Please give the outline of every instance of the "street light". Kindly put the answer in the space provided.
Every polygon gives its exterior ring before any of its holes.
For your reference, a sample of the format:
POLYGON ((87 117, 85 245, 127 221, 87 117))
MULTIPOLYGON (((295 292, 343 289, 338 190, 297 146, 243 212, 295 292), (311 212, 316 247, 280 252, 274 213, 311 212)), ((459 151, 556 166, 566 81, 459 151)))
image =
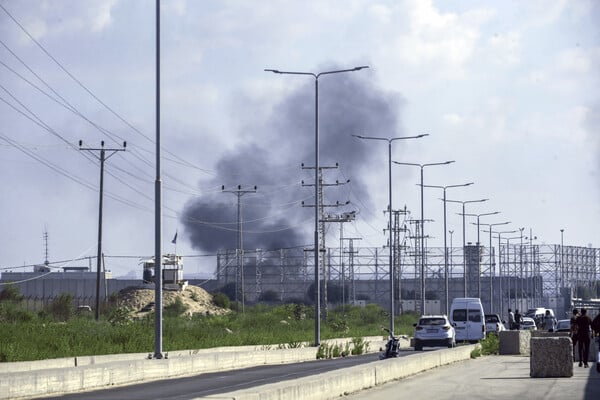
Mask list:
POLYGON ((478 295, 477 297, 481 298, 481 268, 480 247, 481 249, 480 240, 480 217, 483 216, 495 215, 501 213, 497 211, 495 212, 479 214, 466 214, 466 216, 473 216, 477 217, 477 275, 477 291, 478 295))
MULTIPOLYGON (((489 253, 490 275, 490 286, 489 290, 490 294, 490 311, 493 312, 493 279, 495 272, 495 264, 494 259, 492 256, 492 227, 495 226, 506 225, 512 223, 509 221, 506 222, 490 224, 484 224, 489 226, 489 253)), ((501 249, 498 247, 498 251, 501 249)))
POLYGON ((565 277, 564 260, 563 256, 564 256, 563 248, 564 244, 564 229, 560 229, 561 235, 560 259, 561 277, 561 288, 566 286, 565 281, 565 277))
POLYGON ((471 203, 484 202, 490 200, 486 198, 485 199, 471 200, 464 201, 454 200, 445 200, 448 202, 458 203, 462 204, 462 211, 463 219, 462 223, 463 231, 463 267, 464 289, 464 297, 467 297, 468 292, 467 287, 467 280, 466 257, 466 240, 465 231, 466 233, 465 224, 465 205, 471 203))
POLYGON ((525 239, 529 241, 528 243, 529 247, 529 253, 528 262, 525 266, 526 288, 526 292, 529 294, 533 294, 532 299, 530 295, 527 298, 527 302, 528 308, 533 308, 538 299, 537 296, 537 288, 535 276, 535 248, 533 244, 533 240, 537 240, 537 236, 534 236, 532 232, 532 228, 529 229, 530 234, 528 238, 526 235, 525 239))
POLYGON ((433 188, 439 188, 443 189, 443 203, 444 223, 443 221, 444 229, 444 264, 445 286, 445 301, 446 315, 450 314, 449 313, 449 306, 448 273, 448 259, 447 238, 446 231, 447 233, 446 218, 446 191, 448 188, 463 187, 469 186, 473 184, 473 182, 468 182, 470 183, 451 185, 442 186, 434 185, 424 185, 424 187, 433 188))
POLYGON ((449 230, 448 233, 450 233, 450 274, 451 276, 453 273, 453 242, 452 242, 454 230, 449 230))
POLYGON ((312 76, 315 81, 315 205, 314 228, 314 264, 315 272, 314 274, 315 280, 315 346, 320 346, 320 292, 319 269, 319 213, 318 200, 320 191, 319 178, 319 150, 318 99, 318 84, 320 76, 341 73, 358 71, 362 69, 369 68, 368 66, 359 66, 350 69, 334 70, 315 73, 311 72, 283 71, 272 69, 265 69, 264 72, 272 72, 277 74, 292 75, 299 75, 312 76))
POLYGON ((523 294, 524 290, 523 275, 523 233, 524 227, 520 227, 522 228, 518 228, 520 232, 520 245, 519 254, 520 276, 520 294, 521 298, 520 303, 523 303, 523 294))
POLYGON ((415 136, 397 137, 390 138, 380 137, 374 137, 358 135, 351 135, 357 138, 367 140, 371 140, 388 141, 388 203, 389 225, 388 227, 389 231, 389 269, 390 291, 390 335, 394 336, 394 295, 393 272, 393 265, 392 248, 393 244, 392 233, 392 180, 391 155, 392 143, 397 140, 412 139, 420 138, 428 135, 427 133, 415 136))
MULTIPOLYGON (((502 263, 500 255, 501 243, 501 235, 509 233, 516 233, 517 230, 506 231, 494 232, 490 229, 490 236, 493 232, 498 235, 498 256, 499 278, 499 296, 498 294, 499 313, 501 313, 504 308, 503 305, 502 284, 502 263)), ((508 245, 507 248, 507 255, 506 259, 508 264, 509 259, 508 258, 508 245)), ((509 281, 509 289, 510 287, 510 279, 509 281)))
MULTIPOLYGON (((514 306, 516 310, 519 306, 517 304, 517 282, 516 277, 517 279, 516 272, 517 274, 516 267, 516 251, 514 251, 514 265, 515 263, 514 270, 515 275, 514 286, 514 306)), ((507 250, 509 253, 510 245, 510 240, 513 240, 520 239, 520 236, 516 236, 514 237, 506 238, 507 242, 507 250)), ((509 268, 509 305, 510 303, 510 266, 509 268)))
POLYGON ((424 163, 426 164, 412 163, 400 162, 394 161, 395 164, 401 165, 416 166, 420 168, 420 172, 421 200, 421 219, 420 223, 421 229, 421 313, 425 315, 425 248, 424 241, 425 237, 424 230, 424 213, 423 190, 423 168, 430 166, 445 165, 450 164, 456 162, 452 160, 438 163, 424 163))

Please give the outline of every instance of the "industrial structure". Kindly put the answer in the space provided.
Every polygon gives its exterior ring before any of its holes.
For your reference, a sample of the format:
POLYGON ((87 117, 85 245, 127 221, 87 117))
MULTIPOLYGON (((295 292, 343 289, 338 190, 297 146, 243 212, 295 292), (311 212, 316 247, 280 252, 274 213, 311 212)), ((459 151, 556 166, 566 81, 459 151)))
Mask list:
MULTIPOLYGON (((448 285, 449 301, 456 297, 480 297, 486 311, 504 314, 508 308, 524 310, 544 304, 555 309, 561 316, 569 310, 574 300, 597 296, 600 277, 600 249, 546 244, 517 244, 501 245, 499 249, 470 243, 463 248, 448 248, 448 285), (463 256, 467 268, 463 269, 463 256)), ((246 301, 257 302, 265 291, 275 291, 281 301, 299 300, 311 301, 307 294, 314 281, 312 260, 302 248, 274 250, 245 250, 244 286, 236 266, 236 251, 221 251, 217 257, 217 288, 233 283, 246 301)), ((323 257, 326 263, 328 284, 321 283, 323 288, 336 286, 341 289, 343 303, 355 303, 361 301, 376 303, 386 307, 389 297, 388 249, 350 246, 346 248, 327 248, 323 257)), ((418 301, 421 297, 420 255, 418 247, 399 247, 395 252, 394 279, 397 283, 394 295, 397 300, 396 314, 406 310, 406 303, 416 312, 422 312, 418 301)), ((424 310, 428 312, 444 312, 445 304, 444 248, 432 247, 426 249, 425 266, 425 300, 438 301, 438 309, 424 310)))

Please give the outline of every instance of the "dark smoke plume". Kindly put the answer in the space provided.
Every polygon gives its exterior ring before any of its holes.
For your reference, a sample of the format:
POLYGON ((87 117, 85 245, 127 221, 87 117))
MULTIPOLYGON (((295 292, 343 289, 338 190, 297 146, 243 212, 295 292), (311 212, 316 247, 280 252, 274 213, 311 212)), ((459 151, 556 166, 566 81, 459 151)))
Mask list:
MULTIPOLYGON (((248 121, 261 128, 261 133, 255 134, 254 144, 241 147, 222 156, 217 166, 217 176, 211 183, 215 186, 225 185, 226 189, 235 189, 239 184, 244 190, 258 185, 258 192, 241 196, 244 249, 275 249, 306 245, 312 242, 314 223, 314 208, 300 206, 302 198, 308 206, 314 204, 314 187, 302 187, 301 180, 314 185, 314 170, 300 168, 303 162, 307 167, 314 165, 314 81, 310 81, 280 103, 267 121, 248 121)), ((384 144, 366 143, 351 136, 355 134, 384 137, 401 135, 399 117, 402 101, 400 95, 378 89, 356 72, 320 78, 319 85, 320 166, 331 166, 339 162, 340 170, 329 170, 324 173, 325 183, 348 178, 352 181, 352 197, 359 198, 363 206, 374 208, 362 174, 366 171, 372 172, 372 165, 382 166, 381 160, 387 158, 387 149, 384 144)), ((235 249, 237 245, 237 195, 218 191, 191 201, 185 206, 182 221, 195 249, 213 252, 220 249, 235 249)), ((325 203, 348 201, 348 192, 337 188, 325 188, 325 203)), ((340 208, 328 211, 340 213, 340 208)), ((348 211, 356 208, 349 204, 348 211)), ((383 167, 380 173, 388 174, 383 167)), ((386 205, 378 205, 382 210, 386 205)))

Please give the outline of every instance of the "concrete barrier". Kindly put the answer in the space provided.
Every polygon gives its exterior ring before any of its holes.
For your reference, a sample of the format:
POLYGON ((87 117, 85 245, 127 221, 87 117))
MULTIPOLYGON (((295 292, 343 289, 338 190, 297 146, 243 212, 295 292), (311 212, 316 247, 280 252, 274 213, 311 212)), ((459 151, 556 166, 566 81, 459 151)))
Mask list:
POLYGON ((470 358, 471 351, 480 346, 477 344, 415 354, 403 357, 383 360, 308 377, 261 386, 222 394, 196 398, 195 400, 208 399, 265 400, 303 400, 332 399, 406 377, 436 367, 458 361, 466 360, 470 358))
MULTIPOLYGON (((143 353, 91 356, 15 363, 0 363, 0 399, 13 399, 92 390, 147 381, 227 370, 231 370, 263 365, 285 364, 312 360, 316 359, 317 347, 282 348, 288 345, 238 346, 168 352, 162 360, 151 359, 151 354, 143 353)), ((378 352, 385 343, 383 336, 363 337, 367 347, 366 352, 378 352)), ((352 338, 323 340, 323 344, 344 346, 352 342, 352 338)), ((409 343, 407 338, 403 344, 409 343)))
POLYGON ((573 371, 572 340, 568 337, 532 337, 530 343, 531 354, 530 361, 530 376, 534 378, 561 377, 573 377, 573 371))
POLYGON ((529 355, 530 351, 529 344, 532 332, 523 330, 507 330, 499 332, 499 351, 500 355, 529 355))

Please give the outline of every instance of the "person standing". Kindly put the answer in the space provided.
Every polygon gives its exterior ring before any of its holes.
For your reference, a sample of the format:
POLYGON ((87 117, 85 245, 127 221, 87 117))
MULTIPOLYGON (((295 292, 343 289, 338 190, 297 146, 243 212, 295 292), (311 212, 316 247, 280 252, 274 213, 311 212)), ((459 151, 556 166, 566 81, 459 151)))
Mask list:
POLYGON ((516 330, 520 330, 520 326, 522 321, 522 317, 518 309, 515 310, 514 319, 514 329, 516 330))
POLYGON ((574 308, 572 312, 572 316, 570 319, 570 336, 572 340, 573 346, 573 359, 575 359, 577 344, 577 340, 578 336, 577 332, 578 326, 577 328, 576 320, 579 315, 579 312, 577 308, 574 308))
POLYGON ((557 322, 554 316, 550 314, 550 310, 545 310, 545 315, 543 319, 544 327, 548 332, 554 332, 555 327, 557 322))
POLYGON ((514 328, 515 316, 510 307, 508 310, 508 318, 509 330, 513 330, 514 328))
POLYGON ((576 321, 577 327, 579 359, 579 367, 583 366, 582 365, 582 360, 585 368, 589 368, 588 361, 589 357, 590 339, 590 329, 592 321, 588 315, 587 317, 587 311, 585 308, 581 308, 581 314, 577 317, 576 321))
POLYGON ((591 328, 592 326, 593 335, 596 345, 597 356, 596 359, 596 369, 599 374, 600 372, 600 311, 593 320, 592 323, 591 328))

